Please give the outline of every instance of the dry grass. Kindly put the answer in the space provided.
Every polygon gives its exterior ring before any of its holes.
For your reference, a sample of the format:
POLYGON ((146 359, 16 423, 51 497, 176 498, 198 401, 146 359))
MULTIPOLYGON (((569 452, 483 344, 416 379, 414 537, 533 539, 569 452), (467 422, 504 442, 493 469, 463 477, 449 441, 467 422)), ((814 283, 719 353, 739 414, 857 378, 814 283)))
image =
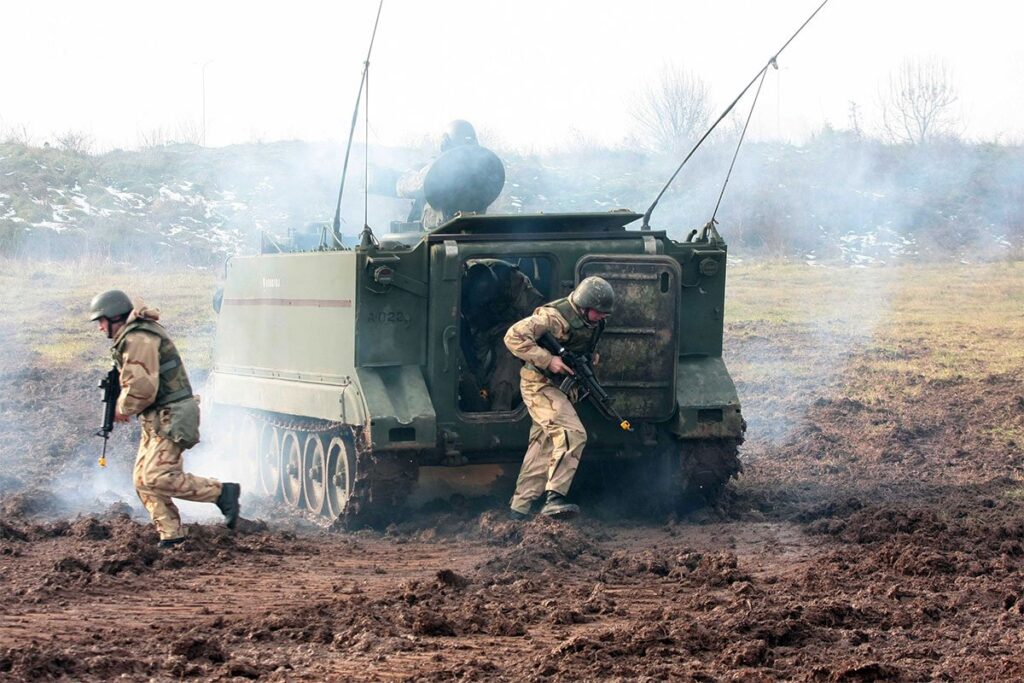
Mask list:
MULTIPOLYGON (((743 384, 777 386, 780 378, 799 384, 841 377, 849 393, 868 401, 897 384, 908 394, 923 390, 924 382, 897 382, 913 375, 926 380, 1021 372, 1024 361, 1024 264, 898 266, 873 268, 834 268, 797 264, 771 263, 734 265, 729 272, 726 354, 730 367, 743 384), (894 379, 880 387, 878 378, 888 375, 894 379)), ((191 368, 210 366, 216 318, 210 303, 219 275, 210 271, 182 268, 176 271, 150 272, 126 266, 79 262, 42 263, 5 260, 0 261, 0 286, 4 319, 16 322, 15 345, 30 355, 29 361, 51 366, 104 367, 106 342, 87 318, 88 301, 96 292, 117 287, 160 308, 165 322, 191 368)))
MULTIPOLYGON (((860 372, 844 373, 848 391, 868 400, 879 393, 878 376, 888 374, 895 380, 915 375, 921 380, 964 378, 976 379, 1003 373, 1021 373, 1024 363, 1024 263, 999 263, 987 265, 942 265, 865 268, 832 268, 787 264, 742 266, 731 269, 726 313, 730 340, 742 347, 753 338, 763 337, 780 343, 772 359, 742 357, 727 345, 729 361, 746 379, 758 381, 780 372, 794 378, 839 374, 844 369, 826 364, 847 363, 854 351, 860 372)), ((911 395, 927 385, 923 382, 900 384, 911 395)))
POLYGON ((109 265, 92 262, 45 262, 0 260, 0 289, 4 294, 1 306, 4 319, 15 324, 12 342, 14 347, 6 349, 7 362, 24 362, 52 367, 100 368, 108 364, 108 342, 88 319, 88 306, 91 299, 98 292, 113 288, 123 289, 137 302, 142 300, 161 309, 162 317, 188 364, 194 367, 208 367, 211 362, 215 315, 210 304, 217 277, 208 271, 183 268, 172 272, 149 272, 122 265, 109 265))

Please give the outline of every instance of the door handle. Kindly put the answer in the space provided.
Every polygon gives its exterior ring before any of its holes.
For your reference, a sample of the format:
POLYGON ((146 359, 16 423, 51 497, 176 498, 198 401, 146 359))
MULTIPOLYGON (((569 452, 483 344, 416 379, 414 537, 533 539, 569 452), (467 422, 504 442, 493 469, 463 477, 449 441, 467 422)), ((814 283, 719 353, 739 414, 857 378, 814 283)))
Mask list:
POLYGON ((457 328, 453 325, 449 325, 442 331, 442 339, 444 358, 443 372, 446 373, 450 372, 451 366, 451 343, 457 335, 457 328))

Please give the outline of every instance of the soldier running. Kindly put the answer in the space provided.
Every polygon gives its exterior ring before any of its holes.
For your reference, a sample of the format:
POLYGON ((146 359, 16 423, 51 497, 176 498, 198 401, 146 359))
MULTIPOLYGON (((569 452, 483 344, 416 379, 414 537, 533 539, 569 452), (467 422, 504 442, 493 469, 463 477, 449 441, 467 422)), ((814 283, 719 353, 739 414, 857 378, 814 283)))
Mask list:
POLYGON ((240 485, 236 483, 224 483, 183 472, 182 453, 199 442, 199 398, 194 395, 179 354, 163 326, 159 322, 159 310, 145 306, 135 309, 129 297, 121 290, 110 290, 97 295, 90 304, 91 321, 98 321, 100 330, 113 340, 112 355, 120 374, 121 391, 115 416, 117 422, 127 422, 130 415, 138 415, 142 431, 133 477, 136 490, 159 532, 158 548, 169 548, 186 540, 179 513, 171 498, 215 503, 225 517, 228 528, 235 529, 239 516, 240 485))
POLYGON ((605 326, 604 321, 614 309, 614 291, 608 282, 598 277, 588 277, 581 282, 569 296, 537 308, 531 316, 514 324, 505 335, 505 344, 512 353, 526 363, 520 373, 522 398, 533 420, 529 442, 511 502, 510 517, 514 520, 526 520, 534 500, 546 495, 540 514, 557 518, 571 518, 579 512, 579 507, 568 502, 566 498, 588 437, 571 401, 550 378, 573 373, 562 360, 539 346, 536 340, 545 332, 550 332, 567 350, 579 353, 593 353, 605 326))

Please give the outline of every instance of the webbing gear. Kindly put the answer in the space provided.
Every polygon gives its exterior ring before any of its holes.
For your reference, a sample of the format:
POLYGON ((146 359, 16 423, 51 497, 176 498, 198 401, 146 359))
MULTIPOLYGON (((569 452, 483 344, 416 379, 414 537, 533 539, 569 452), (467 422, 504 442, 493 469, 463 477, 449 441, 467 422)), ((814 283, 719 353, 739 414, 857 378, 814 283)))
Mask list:
POLYGON ((160 364, 158 369, 159 381, 157 395, 151 407, 159 407, 193 396, 193 391, 175 345, 161 325, 153 320, 143 318, 130 321, 119 333, 112 348, 112 354, 115 364, 120 368, 122 361, 122 357, 125 340, 129 334, 139 331, 151 334, 160 338, 159 352, 160 364))
POLYGON ((173 392, 161 397, 161 402, 153 405, 163 406, 193 396, 191 387, 187 387, 173 392))
POLYGON ((569 325, 569 331, 568 338, 563 344, 565 348, 574 353, 591 353, 596 346, 604 327, 603 323, 596 325, 588 324, 577 309, 566 297, 544 305, 555 309, 569 325))

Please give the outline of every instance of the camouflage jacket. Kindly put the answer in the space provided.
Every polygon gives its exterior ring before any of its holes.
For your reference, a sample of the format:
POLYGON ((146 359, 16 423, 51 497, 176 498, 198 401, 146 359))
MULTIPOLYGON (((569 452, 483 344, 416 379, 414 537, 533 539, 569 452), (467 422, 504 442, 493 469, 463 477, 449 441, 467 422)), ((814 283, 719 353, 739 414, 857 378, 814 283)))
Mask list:
POLYGON ((192 397, 192 389, 177 349, 164 329, 158 322, 159 310, 144 306, 132 312, 114 340, 111 354, 120 372, 121 392, 117 406, 118 411, 125 415, 138 415, 153 406, 157 407, 192 397))
POLYGON ((567 299, 561 299, 537 308, 532 315, 512 325, 505 336, 504 341, 511 353, 527 363, 524 369, 524 379, 529 372, 541 376, 541 371, 547 370, 552 360, 552 354, 538 345, 536 341, 544 332, 549 332, 569 350, 578 353, 585 353, 593 351, 603 329, 603 325, 591 325, 586 322, 581 312, 567 299))

